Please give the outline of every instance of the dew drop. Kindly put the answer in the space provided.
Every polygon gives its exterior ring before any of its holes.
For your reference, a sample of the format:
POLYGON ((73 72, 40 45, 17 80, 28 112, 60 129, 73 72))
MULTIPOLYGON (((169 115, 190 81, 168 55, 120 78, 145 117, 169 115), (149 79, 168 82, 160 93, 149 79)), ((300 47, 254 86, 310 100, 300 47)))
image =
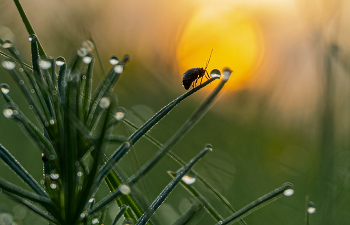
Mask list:
POLYGON ((116 55, 114 55, 112 56, 111 57, 109 61, 111 63, 109 64, 116 65, 119 63, 119 59, 116 55))
POLYGON ((7 109, 9 108, 3 110, 3 115, 7 118, 11 118, 13 114, 13 110, 11 109, 7 109))
POLYGON ((29 105, 29 109, 33 110, 31 109, 33 109, 33 105, 29 105))
POLYGON ((188 185, 189 185, 193 184, 196 180, 197 179, 197 175, 194 173, 190 171, 189 173, 182 177, 182 181, 188 185))
POLYGON ((24 85, 24 81, 22 80, 20 80, 19 83, 20 85, 24 85))
POLYGON ((228 67, 225 67, 224 66, 223 71, 224 78, 222 79, 227 80, 228 80, 230 76, 233 71, 228 67))
POLYGON ((35 34, 31 34, 30 36, 29 34, 28 40, 29 42, 36 41, 36 35, 35 34))
POLYGON ((56 189, 57 187, 58 186, 54 183, 51 183, 50 186, 51 189, 56 189))
POLYGON ((107 109, 109 107, 110 103, 110 99, 107 97, 103 97, 100 101, 99 106, 104 109, 107 109))
POLYGON ((120 121, 121 120, 127 115, 127 111, 126 109, 122 107, 118 107, 116 110, 115 116, 114 114, 116 120, 120 121))
POLYGON ((210 73, 211 78, 221 77, 219 76, 221 76, 221 72, 217 69, 213 69, 210 73))
POLYGON ((55 124, 55 120, 51 119, 50 122, 51 125, 55 124))
POLYGON ((83 172, 77 172, 77 176, 80 177, 83 175, 83 172))
POLYGON ((53 90, 52 93, 52 95, 57 95, 57 91, 55 90, 53 90))
POLYGON ((80 78, 83 80, 87 79, 86 78, 86 76, 84 75, 80 78))
POLYGON ((131 190, 129 186, 124 184, 122 186, 121 184, 120 191, 122 194, 126 195, 130 194, 131 190))
POLYGON ((51 66, 51 62, 49 60, 45 59, 41 59, 40 61, 39 59, 39 65, 41 69, 49 69, 51 66))
POLYGON ((308 209, 307 210, 309 214, 312 214, 316 212, 315 204, 314 203, 310 201, 308 205, 308 209))
POLYGON ((19 68, 19 71, 22 72, 24 71, 23 68, 19 68))
POLYGON ((117 73, 122 73, 123 71, 123 66, 121 65, 117 65, 114 67, 114 71, 117 73))
POLYGON ((15 68, 15 64, 14 60, 13 60, 9 58, 5 59, 2 63, 2 65, 5 69, 9 70, 13 70, 15 68))
POLYGON ((57 57, 55 62, 58 67, 59 65, 59 67, 64 65, 65 64, 65 60, 62 56, 58 56, 60 57, 57 57))
POLYGON ((94 49, 94 45, 92 41, 88 40, 87 40, 82 43, 82 47, 86 49, 88 51, 92 51, 94 49))
POLYGON ((92 224, 96 224, 100 222, 97 220, 99 219, 95 218, 92 220, 92 224))
POLYGON ((2 83, 1 85, 0 83, 1 91, 2 93, 6 95, 7 94, 9 93, 10 89, 8 84, 4 83, 2 83))
POLYGON ((94 198, 90 198, 88 202, 91 203, 92 203, 96 200, 94 198))
POLYGON ((78 190, 82 190, 82 186, 78 186, 78 190))
POLYGON ((87 213, 81 213, 80 216, 81 218, 85 218, 86 214, 87 213))
POLYGON ((86 48, 82 47, 78 48, 77 52, 78 56, 83 57, 85 57, 86 56, 88 52, 86 48))
POLYGON ((40 180, 40 184, 44 185, 43 184, 45 183, 44 180, 40 180))
POLYGON ((90 56, 87 56, 83 57, 83 62, 87 64, 88 64, 92 61, 92 57, 90 56))
POLYGON ((292 189, 288 189, 284 191, 284 195, 286 196, 290 196, 294 194, 294 190, 292 189))
POLYGON ((35 93, 35 90, 33 89, 30 90, 31 93, 35 93))
POLYGON ((5 41, 4 42, 2 46, 3 48, 8 49, 6 48, 11 48, 13 45, 11 41, 7 40, 5 41))
POLYGON ((51 179, 56 180, 59 178, 59 174, 54 173, 50 175, 51 179))

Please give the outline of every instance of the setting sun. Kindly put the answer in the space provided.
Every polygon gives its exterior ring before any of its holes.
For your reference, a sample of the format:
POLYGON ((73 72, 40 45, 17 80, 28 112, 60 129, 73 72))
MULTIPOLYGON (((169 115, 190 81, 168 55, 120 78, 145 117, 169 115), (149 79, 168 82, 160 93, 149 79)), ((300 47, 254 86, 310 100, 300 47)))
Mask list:
POLYGON ((237 89, 242 88, 252 72, 258 63, 263 51, 262 37, 259 26, 249 14, 229 7, 225 7, 211 6, 200 9, 192 18, 185 28, 180 39, 177 54, 178 63, 182 73, 191 68, 198 67, 205 67, 210 55, 212 48, 213 52, 208 68, 208 72, 214 68, 221 69, 226 66, 230 67, 234 71, 230 83, 230 89, 237 89))

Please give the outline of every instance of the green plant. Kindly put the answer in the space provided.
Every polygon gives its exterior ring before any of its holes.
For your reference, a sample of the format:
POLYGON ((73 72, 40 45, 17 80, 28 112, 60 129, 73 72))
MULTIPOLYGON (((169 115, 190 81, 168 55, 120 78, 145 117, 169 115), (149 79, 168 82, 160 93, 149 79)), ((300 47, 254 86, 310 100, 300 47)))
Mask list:
MULTIPOLYGON (((96 90, 92 91, 92 81, 94 57, 90 52, 94 47, 93 41, 85 41, 68 64, 62 56, 55 60, 46 55, 19 2, 15 1, 16 5, 28 31, 32 55, 32 65, 27 65, 11 42, 0 39, 0 43, 9 53, 1 52, 5 59, 2 64, 11 74, 36 116, 39 126, 37 126, 27 118, 9 96, 9 86, 1 83, 1 92, 6 102, 3 113, 6 117, 15 120, 31 138, 41 151, 44 170, 44 189, 1 144, 0 146, 0 157, 34 192, 28 191, 5 180, 0 177, 0 187, 3 193, 54 224, 90 224, 103 223, 106 212, 106 206, 115 199, 121 208, 112 224, 116 224, 123 214, 127 221, 137 221, 136 224, 154 224, 150 218, 177 184, 181 183, 205 208, 212 217, 220 224, 226 224, 238 220, 242 224, 246 224, 242 218, 253 210, 281 196, 293 188, 291 184, 286 184, 236 212, 226 199, 197 174, 198 179, 220 200, 233 215, 224 219, 199 192, 181 179, 189 173, 194 164, 213 148, 209 145, 187 164, 170 150, 204 115, 233 72, 226 67, 223 71, 224 77, 214 90, 171 138, 163 145, 146 133, 171 111, 180 102, 215 80, 220 78, 221 73, 217 70, 211 71, 211 78, 177 98, 161 109, 155 115, 139 128, 124 118, 125 112, 119 108, 111 90, 121 76, 130 57, 126 54, 121 62, 116 56, 111 57, 112 67, 96 90), (130 192, 130 188, 163 158, 167 153, 182 167, 178 172, 169 174, 174 178, 147 210, 138 203, 136 193, 130 192), (147 138, 159 147, 159 151, 132 176, 127 179, 114 167, 141 137, 147 138), (135 128, 135 132, 128 138, 112 135, 112 130, 120 122, 135 128), (112 192, 95 205, 94 196, 104 180, 112 192), (104 151, 110 141, 120 142, 120 145, 108 159, 104 151), (59 67, 57 74, 55 64, 59 67), (17 72, 16 63, 20 67, 17 72), (85 159, 91 157, 91 162, 85 159)), ((187 215, 187 219, 176 223, 184 224, 192 217, 187 215)))

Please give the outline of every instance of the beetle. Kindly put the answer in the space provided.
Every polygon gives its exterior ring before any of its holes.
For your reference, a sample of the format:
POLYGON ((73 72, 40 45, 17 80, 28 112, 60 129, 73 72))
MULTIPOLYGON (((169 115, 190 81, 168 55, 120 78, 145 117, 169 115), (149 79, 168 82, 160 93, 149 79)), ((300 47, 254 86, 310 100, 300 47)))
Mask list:
POLYGON ((208 64, 209 64, 212 53, 213 50, 212 50, 208 61, 204 70, 202 66, 202 68, 196 68, 188 69, 183 75, 182 86, 187 90, 189 89, 192 84, 193 89, 197 84, 198 80, 201 78, 200 84, 202 81, 203 77, 207 77, 205 78, 210 79, 210 77, 206 69, 207 69, 208 64))

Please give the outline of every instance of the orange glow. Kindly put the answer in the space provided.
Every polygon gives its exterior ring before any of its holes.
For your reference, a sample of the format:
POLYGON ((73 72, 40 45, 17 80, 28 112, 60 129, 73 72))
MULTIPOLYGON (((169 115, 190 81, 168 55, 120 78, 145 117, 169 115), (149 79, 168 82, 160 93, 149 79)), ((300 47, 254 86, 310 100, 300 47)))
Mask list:
POLYGON ((208 68, 208 73, 215 68, 220 70, 227 65, 234 71, 230 80, 230 89, 234 90, 243 88, 251 73, 256 67, 262 55, 263 49, 261 32, 259 27, 256 23, 253 18, 246 13, 229 7, 215 6, 210 6, 200 10, 193 17, 184 30, 177 49, 177 58, 182 74, 188 69, 198 67, 205 67, 212 48, 213 52, 208 68))

